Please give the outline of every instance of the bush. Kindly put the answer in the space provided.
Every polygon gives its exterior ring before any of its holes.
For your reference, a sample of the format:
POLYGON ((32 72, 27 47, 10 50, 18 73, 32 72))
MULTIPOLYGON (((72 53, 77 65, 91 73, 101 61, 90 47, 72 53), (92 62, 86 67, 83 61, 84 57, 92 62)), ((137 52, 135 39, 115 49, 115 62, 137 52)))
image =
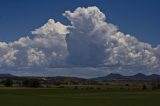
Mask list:
POLYGON ((101 90, 101 88, 99 87, 95 88, 98 90, 101 90))
POLYGON ((78 89, 78 86, 74 86, 74 89, 78 89))
POLYGON ((129 84, 125 84, 125 86, 129 86, 129 84))

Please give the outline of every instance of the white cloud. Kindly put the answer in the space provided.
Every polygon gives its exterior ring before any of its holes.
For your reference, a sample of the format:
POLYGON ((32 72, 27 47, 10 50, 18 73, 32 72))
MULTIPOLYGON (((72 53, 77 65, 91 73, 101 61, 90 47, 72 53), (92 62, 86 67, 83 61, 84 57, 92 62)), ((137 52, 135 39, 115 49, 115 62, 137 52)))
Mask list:
POLYGON ((6 66, 13 66, 16 64, 14 63, 16 60, 16 54, 18 51, 19 50, 15 50, 11 49, 7 51, 6 54, 5 54, 1 57, 0 62, 1 64, 0 65, 3 66, 3 65, 6 66))
POLYGON ((127 72, 138 70, 151 71, 160 70, 160 46, 153 48, 150 44, 139 41, 138 39, 128 34, 126 35, 118 30, 117 26, 106 22, 106 18, 105 14, 101 12, 98 7, 92 7, 84 8, 78 7, 75 11, 71 12, 72 11, 67 11, 63 14, 72 24, 69 26, 64 25, 59 22, 55 22, 53 19, 49 19, 47 23, 41 27, 36 29, 31 33, 35 36, 32 39, 28 37, 23 37, 16 41, 8 43, 4 42, 0 42, 0 56, 1 54, 0 63, 0 67, 40 67, 42 66, 47 68, 51 67, 78 66, 97 67, 106 66, 104 67, 112 66, 118 69, 114 69, 113 71, 118 70, 118 71, 127 70, 131 70, 127 72))
POLYGON ((55 22, 53 19, 49 19, 47 23, 41 27, 37 29, 34 31, 32 31, 32 34, 44 36, 50 36, 48 35, 54 36, 58 36, 55 34, 59 34, 60 36, 65 38, 65 35, 68 33, 67 26, 64 25, 59 22, 55 22))
POLYGON ((28 58, 27 56, 28 61, 28 65, 30 66, 34 65, 32 66, 36 65, 41 66, 47 64, 46 57, 44 53, 42 52, 44 51, 38 51, 38 49, 34 49, 32 48, 27 51, 27 54, 28 58))
POLYGON ((55 20, 50 19, 45 25, 39 28, 32 32, 35 35, 33 39, 31 39, 28 37, 23 37, 18 40, 19 41, 9 42, 11 43, 0 42, 0 53, 2 57, 1 56, 0 66, 5 66, 24 67, 41 66, 50 67, 48 66, 53 66, 55 67, 61 65, 62 67, 65 63, 65 57, 68 55, 67 46, 65 39, 66 35, 68 32, 67 27, 58 22, 53 21, 55 20))

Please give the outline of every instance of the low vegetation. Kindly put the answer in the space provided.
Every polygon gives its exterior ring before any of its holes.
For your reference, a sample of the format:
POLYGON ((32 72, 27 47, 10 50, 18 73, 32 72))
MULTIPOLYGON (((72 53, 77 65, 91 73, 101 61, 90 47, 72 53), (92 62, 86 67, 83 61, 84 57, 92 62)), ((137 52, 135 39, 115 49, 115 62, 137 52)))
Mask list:
POLYGON ((156 91, 118 91, 120 90, 114 91, 91 89, 69 89, 65 88, 61 89, 57 88, 36 88, 38 89, 30 88, 13 88, 15 89, 7 88, 1 88, 0 91, 0 101, 2 106, 160 106, 160 100, 159 102, 160 95, 160 91, 154 90, 156 91))

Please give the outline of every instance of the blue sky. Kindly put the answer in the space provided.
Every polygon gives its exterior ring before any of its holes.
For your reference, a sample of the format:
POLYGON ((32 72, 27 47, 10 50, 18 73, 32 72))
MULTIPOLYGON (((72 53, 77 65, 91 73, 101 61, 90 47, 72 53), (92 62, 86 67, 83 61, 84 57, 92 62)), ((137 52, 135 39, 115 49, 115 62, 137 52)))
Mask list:
POLYGON ((68 24, 69 22, 66 18, 62 16, 62 13, 66 10, 73 10, 79 6, 83 7, 94 6, 98 6, 108 17, 108 21, 118 26, 121 31, 125 33, 128 33, 134 36, 135 36, 142 41, 144 41, 150 43, 154 46, 160 43, 160 29, 159 31, 160 25, 160 5, 159 7, 160 1, 158 0, 1 0, 0 3, 0 41, 12 41, 16 40, 22 36, 31 35, 30 32, 36 28, 44 24, 48 19, 52 18, 65 24, 68 24))

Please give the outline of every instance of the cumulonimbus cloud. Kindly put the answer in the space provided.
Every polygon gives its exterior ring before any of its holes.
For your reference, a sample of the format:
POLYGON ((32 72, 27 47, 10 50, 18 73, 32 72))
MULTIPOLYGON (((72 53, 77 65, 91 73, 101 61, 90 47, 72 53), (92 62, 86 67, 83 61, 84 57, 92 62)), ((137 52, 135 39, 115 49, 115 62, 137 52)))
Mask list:
POLYGON ((64 15, 71 23, 71 25, 64 25, 59 22, 55 22, 52 18, 46 24, 32 32, 35 38, 23 37, 17 41, 8 43, 4 42, 0 42, 0 56, 1 54, 0 63, 0 67, 31 67, 35 66, 39 67, 43 66, 44 67, 58 67, 75 66, 73 67, 79 66, 83 67, 90 66, 88 67, 115 66, 120 66, 122 71, 124 67, 128 66, 134 68, 136 65, 136 69, 143 69, 152 71, 153 70, 160 70, 160 46, 153 48, 150 44, 139 41, 137 38, 128 34, 126 35, 118 30, 117 26, 106 22, 106 18, 105 14, 100 11, 98 7, 92 6, 94 7, 83 8, 79 7, 73 12, 69 11, 65 11, 64 15))

